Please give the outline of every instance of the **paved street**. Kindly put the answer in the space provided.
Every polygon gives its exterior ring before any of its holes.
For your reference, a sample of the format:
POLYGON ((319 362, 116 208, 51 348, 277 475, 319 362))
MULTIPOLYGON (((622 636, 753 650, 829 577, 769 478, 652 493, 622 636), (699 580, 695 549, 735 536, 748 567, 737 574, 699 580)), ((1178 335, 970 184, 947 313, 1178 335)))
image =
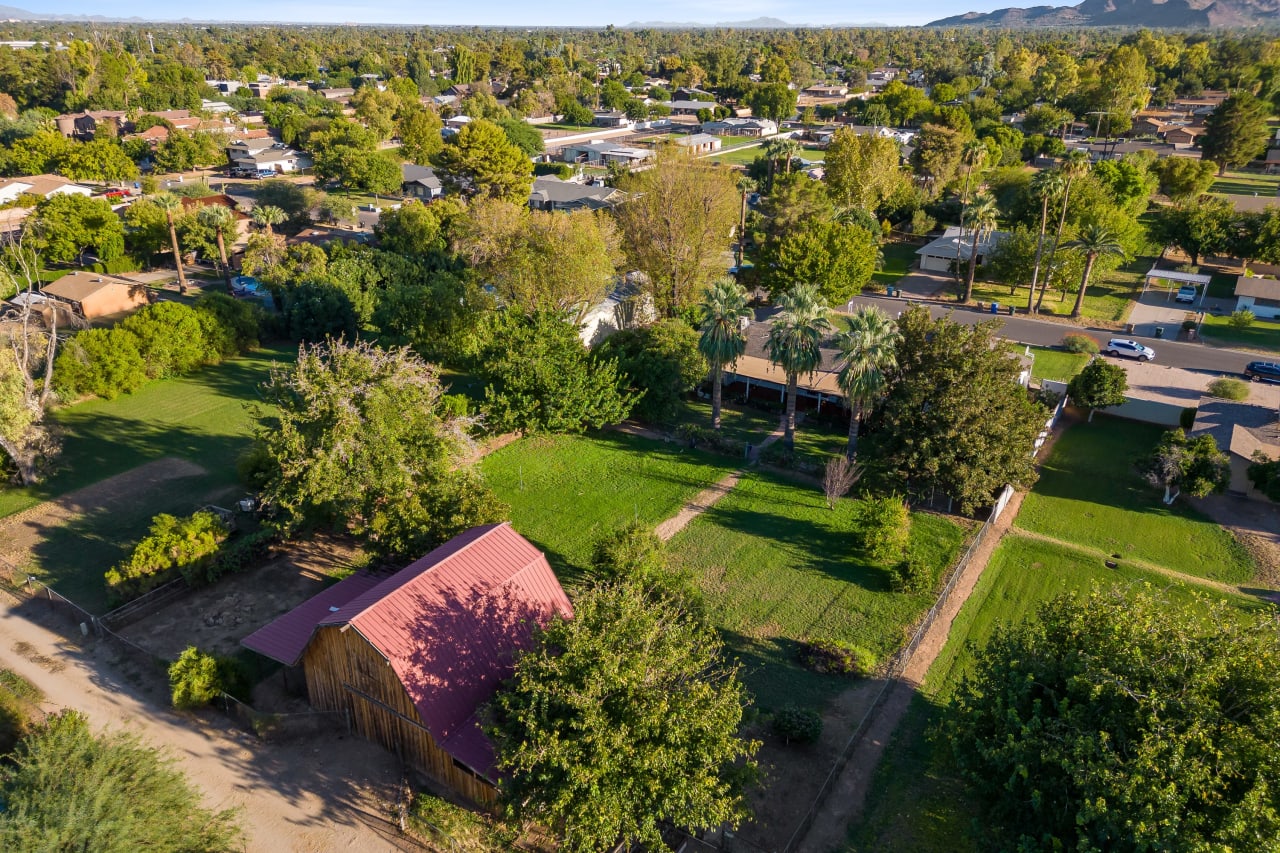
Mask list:
MULTIPOLYGON (((1216 348, 1197 343, 1183 343, 1134 335, 1133 338, 1156 349, 1158 364, 1213 373, 1241 373, 1248 361, 1257 360, 1261 356, 1234 350, 1216 348)), ((1055 322, 1031 319, 1024 316, 1001 316, 1002 336, 1018 342, 1051 347, 1060 343, 1064 335, 1072 331, 1088 332, 1103 342, 1112 337, 1127 337, 1113 330, 1097 328, 1077 327, 1055 322)), ((893 318, 909 305, 925 304, 935 318, 951 312, 954 320, 969 324, 992 319, 992 315, 980 313, 972 309, 914 300, 876 296, 858 296, 850 303, 878 305, 893 318)))

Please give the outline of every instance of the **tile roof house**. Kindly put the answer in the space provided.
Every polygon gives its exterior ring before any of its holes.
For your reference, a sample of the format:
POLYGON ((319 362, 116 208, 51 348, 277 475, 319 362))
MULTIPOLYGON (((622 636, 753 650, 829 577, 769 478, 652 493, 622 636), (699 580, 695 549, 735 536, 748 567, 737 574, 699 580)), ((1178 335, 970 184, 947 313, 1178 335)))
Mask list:
POLYGON ((556 615, 571 619, 573 609, 543 554, 506 523, 471 528, 385 580, 358 573, 328 589, 245 638, 243 646, 288 666, 302 665, 311 704, 317 709, 347 712, 354 728, 469 799, 486 804, 495 801, 497 777, 493 747, 481 729, 478 712, 513 670, 515 654, 530 643, 533 629, 556 615))

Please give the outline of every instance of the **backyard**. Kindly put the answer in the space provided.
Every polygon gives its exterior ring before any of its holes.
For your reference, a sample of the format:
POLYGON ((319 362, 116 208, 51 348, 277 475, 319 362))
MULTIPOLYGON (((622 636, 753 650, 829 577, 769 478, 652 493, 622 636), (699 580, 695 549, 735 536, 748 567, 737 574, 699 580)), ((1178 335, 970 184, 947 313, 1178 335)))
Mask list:
POLYGON ((1223 176, 1216 178, 1211 187, 1209 192, 1226 195, 1265 196, 1280 197, 1280 175, 1268 175, 1250 172, 1230 171, 1223 176))

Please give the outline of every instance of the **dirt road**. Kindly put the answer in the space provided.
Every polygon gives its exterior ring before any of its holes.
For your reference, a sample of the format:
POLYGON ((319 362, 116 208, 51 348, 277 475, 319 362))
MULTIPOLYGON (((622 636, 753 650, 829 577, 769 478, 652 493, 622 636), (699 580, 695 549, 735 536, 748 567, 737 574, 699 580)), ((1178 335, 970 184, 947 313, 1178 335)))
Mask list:
POLYGON ((88 640, 83 648, 71 644, 25 615, 46 605, 38 601, 16 602, 5 594, 0 605, 0 666, 10 668, 40 687, 47 699, 41 706, 47 713, 70 707, 86 714, 95 726, 133 730, 154 744, 167 747, 193 782, 203 791, 208 807, 242 809, 248 851, 314 853, 322 851, 377 851, 421 849, 399 837, 389 820, 400 773, 395 758, 380 748, 343 732, 282 744, 265 744, 215 718, 187 717, 172 711, 142 686, 149 682, 135 675, 140 665, 110 644, 88 640))

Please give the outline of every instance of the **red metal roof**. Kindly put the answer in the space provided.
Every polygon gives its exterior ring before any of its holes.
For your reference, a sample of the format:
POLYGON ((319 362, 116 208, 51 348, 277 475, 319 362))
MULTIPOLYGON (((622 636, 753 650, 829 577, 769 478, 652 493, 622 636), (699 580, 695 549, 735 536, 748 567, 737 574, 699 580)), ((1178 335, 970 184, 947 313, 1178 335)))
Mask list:
POLYGON ((381 579, 364 573, 356 573, 319 593, 243 639, 241 643, 244 647, 291 667, 298 663, 318 624, 348 602, 377 585, 381 579))
POLYGON ((515 653, 528 644, 534 624, 542 624, 555 613, 571 618, 572 607, 543 554, 506 523, 470 529, 322 618, 320 625, 345 625, 356 630, 390 662, 436 742, 474 770, 492 777, 492 747, 485 743, 473 717, 512 670, 515 653))

